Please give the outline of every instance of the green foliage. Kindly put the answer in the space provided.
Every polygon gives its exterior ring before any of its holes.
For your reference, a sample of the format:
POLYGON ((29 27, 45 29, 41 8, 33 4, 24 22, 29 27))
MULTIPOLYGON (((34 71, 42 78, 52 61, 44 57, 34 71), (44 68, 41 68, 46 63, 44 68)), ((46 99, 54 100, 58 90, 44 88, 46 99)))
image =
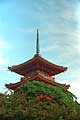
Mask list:
POLYGON ((80 120, 80 104, 77 103, 76 98, 73 94, 68 91, 58 87, 54 87, 50 85, 46 84, 42 82, 37 81, 33 81, 21 86, 16 90, 19 90, 19 92, 13 93, 13 91, 10 95, 6 94, 0 94, 0 120, 80 120), (35 101, 36 96, 38 96, 39 95, 46 95, 51 97, 52 99, 52 101, 51 102, 47 100, 42 100, 38 102, 35 101))
POLYGON ((64 105, 68 106, 68 104, 73 104, 71 103, 75 100, 73 99, 77 99, 76 98, 73 94, 68 91, 63 89, 64 88, 57 87, 47 84, 46 84, 42 82, 36 81, 31 81, 33 82, 28 82, 28 83, 20 87, 20 90, 26 94, 28 94, 26 95, 32 98, 30 99, 34 98, 33 99, 38 95, 42 95, 40 94, 51 96, 49 97, 53 97, 51 98, 57 102, 61 103, 62 104, 66 104, 64 105))

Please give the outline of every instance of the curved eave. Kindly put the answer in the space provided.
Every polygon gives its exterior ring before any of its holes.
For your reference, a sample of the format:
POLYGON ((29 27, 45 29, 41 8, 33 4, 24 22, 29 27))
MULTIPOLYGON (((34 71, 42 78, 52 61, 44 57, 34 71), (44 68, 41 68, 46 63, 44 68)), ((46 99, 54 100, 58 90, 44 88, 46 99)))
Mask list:
MULTIPOLYGON (((38 81, 45 82, 43 83, 49 84, 53 86, 62 87, 62 88, 67 90, 68 88, 69 90, 70 85, 62 84, 55 82, 53 82, 49 80, 45 80, 44 78, 42 79, 41 77, 37 77, 38 81)), ((9 85, 5 85, 6 87, 7 88, 11 90, 15 90, 20 86, 28 82, 30 82, 34 80, 33 78, 33 80, 24 82, 20 82, 13 84, 9 85)))
MULTIPOLYGON (((50 76, 54 76, 61 73, 67 71, 65 70, 59 70, 61 71, 57 70, 59 71, 52 71, 47 74, 50 76)), ((12 72, 14 72, 23 76, 26 76, 26 71, 14 70, 8 69, 12 72)), ((35 72, 34 69, 33 71, 35 72)), ((67 69, 67 68, 66 67, 66 69, 67 69)), ((43 71, 44 71, 44 70, 43 69, 43 71)), ((46 72, 46 71, 45 70, 45 72, 46 72)), ((28 73, 29 73, 29 72, 28 71, 28 73)))
POLYGON ((37 62, 41 62, 44 66, 44 64, 49 67, 52 71, 51 72, 51 73, 48 74, 51 76, 58 74, 67 70, 67 67, 64 67, 56 65, 46 60, 40 56, 35 56, 35 57, 26 62, 22 63, 22 64, 10 67, 8 67, 9 70, 24 76, 26 72, 25 69, 25 65, 27 69, 27 67, 28 65, 33 64, 37 62), (52 72, 53 71, 56 70, 56 72, 52 72))
POLYGON ((63 87, 61 88, 67 89, 71 86, 70 85, 62 84, 55 82, 53 78, 51 77, 46 76, 43 74, 39 72, 35 72, 37 73, 34 73, 30 76, 25 77, 27 78, 24 77, 20 82, 12 84, 6 85, 7 88, 13 90, 14 90, 18 87, 28 82, 30 82, 34 80, 38 80, 51 85, 54 86, 63 87))

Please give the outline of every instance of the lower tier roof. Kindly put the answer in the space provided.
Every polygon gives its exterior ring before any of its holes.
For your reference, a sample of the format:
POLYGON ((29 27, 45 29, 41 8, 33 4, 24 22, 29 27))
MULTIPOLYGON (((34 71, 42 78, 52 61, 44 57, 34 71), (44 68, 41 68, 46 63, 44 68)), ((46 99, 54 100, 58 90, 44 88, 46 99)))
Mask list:
POLYGON ((39 71, 38 71, 34 73, 33 73, 31 77, 30 75, 22 78, 21 81, 13 84, 7 84, 5 85, 7 88, 15 91, 17 88, 26 83, 30 82, 34 80, 37 80, 45 83, 48 84, 55 86, 61 87, 65 89, 67 89, 71 86, 70 85, 62 84, 55 82, 54 78, 47 76, 39 71))

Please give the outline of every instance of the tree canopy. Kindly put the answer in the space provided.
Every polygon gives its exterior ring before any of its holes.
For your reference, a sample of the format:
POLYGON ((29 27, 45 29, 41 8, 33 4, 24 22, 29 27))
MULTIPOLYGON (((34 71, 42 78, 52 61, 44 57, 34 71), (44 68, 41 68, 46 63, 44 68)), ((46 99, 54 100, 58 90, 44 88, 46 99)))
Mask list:
POLYGON ((6 93, 2 94, 1 92, 0 97, 0 119, 3 120, 80 120, 80 105, 77 101, 77 100, 76 96, 72 94, 72 93, 68 91, 63 89, 64 88, 57 87, 40 82, 35 80, 36 81, 28 82, 28 83, 21 86, 16 89, 16 92, 12 92, 9 94, 6 93))

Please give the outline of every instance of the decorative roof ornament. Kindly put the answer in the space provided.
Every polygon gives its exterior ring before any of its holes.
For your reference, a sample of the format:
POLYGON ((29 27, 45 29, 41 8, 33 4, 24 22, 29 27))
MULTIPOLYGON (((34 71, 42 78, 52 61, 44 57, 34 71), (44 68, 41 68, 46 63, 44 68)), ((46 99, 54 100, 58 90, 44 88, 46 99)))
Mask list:
POLYGON ((37 28, 37 36, 36 47, 36 55, 39 55, 40 51, 39 42, 39 33, 37 28))

